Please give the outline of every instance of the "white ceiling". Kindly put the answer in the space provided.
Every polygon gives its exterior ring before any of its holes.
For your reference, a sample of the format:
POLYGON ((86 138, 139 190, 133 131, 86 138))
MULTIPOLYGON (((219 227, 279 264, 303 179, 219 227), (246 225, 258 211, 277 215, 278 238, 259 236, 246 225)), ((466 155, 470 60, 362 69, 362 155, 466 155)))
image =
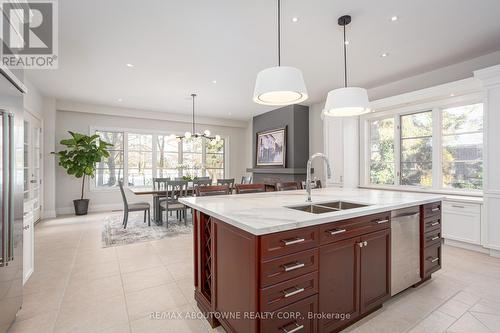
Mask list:
MULTIPOLYGON (((259 70, 276 65, 276 0, 232 0, 105 0, 59 1, 59 70, 30 70, 28 77, 44 94, 58 98, 91 103, 179 113, 191 113, 189 95, 193 91, 198 93, 197 113, 201 115, 244 120, 270 109, 252 103, 252 97, 255 78, 259 70), (134 64, 135 68, 127 68, 126 63, 134 64)), ((323 100, 330 89, 342 86, 343 75, 341 31, 336 22, 340 15, 349 14, 354 18, 348 29, 348 64, 351 84, 369 88, 462 61, 500 49, 500 0, 282 0, 282 64, 302 68, 310 96, 307 105, 323 100), (396 14, 400 19, 394 23, 389 19, 396 14), (299 17, 299 23, 290 22, 293 16, 299 17), (380 56, 384 51, 390 55, 386 59, 380 56)))

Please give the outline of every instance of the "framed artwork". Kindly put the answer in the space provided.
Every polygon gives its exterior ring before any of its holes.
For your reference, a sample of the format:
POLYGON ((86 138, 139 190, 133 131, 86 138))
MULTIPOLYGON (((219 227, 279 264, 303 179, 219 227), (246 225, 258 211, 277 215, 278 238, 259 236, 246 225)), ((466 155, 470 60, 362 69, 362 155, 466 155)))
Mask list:
POLYGON ((284 128, 276 129, 257 133, 256 156, 256 166, 278 166, 285 167, 286 161, 286 127, 284 128))

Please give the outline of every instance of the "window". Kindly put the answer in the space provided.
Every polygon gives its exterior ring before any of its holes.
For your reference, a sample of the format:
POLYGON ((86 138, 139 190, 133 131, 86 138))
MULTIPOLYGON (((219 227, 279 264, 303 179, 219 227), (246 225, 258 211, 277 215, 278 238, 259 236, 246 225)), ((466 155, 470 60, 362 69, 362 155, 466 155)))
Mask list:
POLYGON ((108 158, 104 158, 97 164, 95 182, 96 187, 112 187, 117 186, 119 180, 123 179, 124 171, 123 159, 124 153, 124 132, 99 131, 95 131, 100 137, 100 139, 109 143, 113 144, 113 146, 109 148, 110 155, 108 158))
POLYGON ((371 185, 411 186, 431 188, 441 190, 482 190, 483 176, 483 104, 478 103, 448 107, 436 107, 428 111, 412 113, 396 113, 391 116, 370 119, 368 115, 366 123, 368 134, 366 141, 367 148, 365 182, 371 185))
POLYGON ((178 167, 179 161, 179 143, 176 137, 163 135, 158 135, 157 140, 157 160, 156 158, 157 166, 157 177, 162 178, 174 178, 179 176, 179 171, 178 167))
POLYGON ((370 182, 373 184, 378 184, 391 185, 395 184, 395 172, 394 149, 394 118, 387 118, 385 119, 375 120, 370 122, 370 182))
POLYGON ((423 186, 427 187, 432 186, 432 111, 401 116, 401 185, 406 185, 423 186))
POLYGON ((205 147, 206 150, 205 157, 206 164, 205 162, 206 175, 214 179, 219 179, 224 178, 224 140, 219 141, 211 140, 206 140, 205 147))
POLYGON ((444 109, 442 113, 443 136, 442 143, 443 147, 442 154, 443 187, 447 188, 466 189, 482 189, 482 179, 483 125, 483 108, 482 103, 464 106, 444 109))
POLYGON ((127 158, 128 170, 128 186, 148 186, 152 185, 153 172, 152 163, 153 154, 152 135, 146 134, 139 134, 129 133, 127 142, 128 144, 128 154, 127 158))
POLYGON ((188 139, 184 139, 182 142, 183 151, 182 149, 182 161, 181 165, 182 171, 182 176, 192 177, 199 177, 204 175, 203 168, 203 138, 192 138, 188 139))
POLYGON ((211 177, 215 181, 225 176, 225 140, 217 141, 201 138, 195 138, 180 140, 171 135, 121 132, 117 131, 96 130, 95 133, 99 135, 101 139, 114 145, 109 149, 110 157, 102 160, 97 166, 94 187, 102 189, 116 187, 122 178, 127 186, 152 186, 153 177, 174 179, 178 177, 186 176, 191 178, 205 176, 211 177))

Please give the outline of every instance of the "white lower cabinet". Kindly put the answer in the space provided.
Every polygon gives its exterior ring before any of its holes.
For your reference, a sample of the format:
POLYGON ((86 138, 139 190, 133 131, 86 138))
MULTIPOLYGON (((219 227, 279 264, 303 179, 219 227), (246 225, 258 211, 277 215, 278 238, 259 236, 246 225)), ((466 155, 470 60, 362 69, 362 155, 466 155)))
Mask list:
POLYGON ((27 281, 33 272, 34 268, 34 216, 32 212, 24 213, 23 220, 23 285, 27 281))
POLYGON ((442 228, 443 238, 451 240, 459 241, 477 245, 481 245, 481 204, 475 203, 466 203, 454 201, 443 201, 442 228))

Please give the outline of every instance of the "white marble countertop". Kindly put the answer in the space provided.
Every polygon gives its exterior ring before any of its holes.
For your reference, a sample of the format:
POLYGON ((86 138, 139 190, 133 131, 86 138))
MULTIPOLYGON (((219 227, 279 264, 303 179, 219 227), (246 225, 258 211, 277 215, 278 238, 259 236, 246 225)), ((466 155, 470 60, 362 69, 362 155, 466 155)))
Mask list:
POLYGON ((179 200, 186 205, 218 219, 255 235, 261 235, 331 222, 403 208, 443 200, 444 195, 363 189, 347 189, 330 187, 312 190, 312 202, 316 204, 340 200, 350 202, 365 204, 370 206, 321 214, 314 214, 288 208, 286 206, 296 206, 305 205, 306 194, 305 190, 234 195, 183 198, 179 200))

